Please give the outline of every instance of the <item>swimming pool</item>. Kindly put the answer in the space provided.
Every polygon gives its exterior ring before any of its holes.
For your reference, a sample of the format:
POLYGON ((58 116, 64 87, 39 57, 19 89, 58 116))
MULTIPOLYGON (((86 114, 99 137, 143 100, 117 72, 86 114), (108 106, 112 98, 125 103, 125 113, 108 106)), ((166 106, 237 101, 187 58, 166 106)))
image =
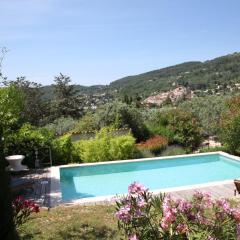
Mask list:
POLYGON ((223 153, 211 153, 207 154, 200 154, 151 159, 122 161, 114 162, 92 164, 69 167, 60 167, 59 172, 61 195, 62 201, 71 201, 75 199, 80 199, 107 196, 126 193, 128 185, 135 181, 140 182, 151 190, 154 190, 178 187, 220 181, 235 179, 240 177, 240 163, 239 158, 223 153))

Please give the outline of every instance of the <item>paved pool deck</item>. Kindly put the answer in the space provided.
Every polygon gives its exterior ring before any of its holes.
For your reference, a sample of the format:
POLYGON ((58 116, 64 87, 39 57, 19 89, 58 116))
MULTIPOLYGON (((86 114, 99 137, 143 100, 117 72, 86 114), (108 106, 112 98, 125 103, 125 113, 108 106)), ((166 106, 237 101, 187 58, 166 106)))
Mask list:
MULTIPOLYGON (((96 201, 77 202, 77 201, 65 203, 60 202, 55 205, 51 206, 50 195, 51 195, 50 190, 50 183, 51 185, 50 178, 50 171, 48 170, 49 171, 44 171, 41 175, 43 176, 38 176, 38 181, 36 185, 35 184, 35 189, 33 197, 34 200, 44 207, 52 207, 65 204, 66 205, 72 205, 76 204, 87 205, 107 204, 111 204, 114 202, 110 200, 105 201, 105 200, 94 202, 96 201), (50 181, 48 183, 43 185, 41 184, 42 180, 46 180, 50 181)), ((196 190, 207 192, 211 194, 214 199, 227 198, 235 198, 240 196, 240 195, 234 196, 235 185, 234 185, 233 181, 229 181, 223 184, 221 183, 212 184, 208 186, 195 187, 183 190, 167 191, 166 193, 171 195, 172 197, 177 198, 183 198, 187 199, 191 197, 194 193, 196 190)))
MULTIPOLYGON (((30 193, 26 195, 27 198, 36 201, 40 206, 49 208, 55 205, 51 206, 50 196, 51 194, 50 190, 51 188, 50 169, 45 169, 43 170, 39 171, 28 176, 28 178, 34 179, 35 183, 34 184, 34 190, 30 193)), ((235 198, 234 193, 235 187, 233 181, 228 182, 230 183, 211 185, 212 186, 196 187, 190 189, 182 190, 170 191, 166 192, 175 198, 189 198, 193 195, 196 190, 198 190, 211 193, 212 197, 217 199, 220 198, 235 198)), ((91 202, 79 203, 83 205, 108 204, 112 204, 112 201, 102 201, 96 202, 91 202)), ((78 202, 71 203, 59 203, 54 206, 65 204, 68 205, 75 204, 78 202)))
MULTIPOLYGON (((62 202, 61 197, 60 184, 59 177, 59 166, 40 170, 28 176, 28 178, 34 179, 34 191, 26 197, 35 201, 44 207, 54 207, 60 205, 70 205, 77 204, 86 205, 109 204, 113 204, 113 196, 105 197, 98 197, 90 198, 75 200, 71 202, 62 202)), ((175 198, 189 198, 193 195, 196 190, 207 192, 211 194, 213 198, 234 198, 234 192, 235 188, 233 180, 227 180, 225 181, 208 183, 190 186, 186 186, 153 191, 154 194, 158 194, 160 192, 164 192, 170 195, 175 198)), ((235 159, 239 161, 238 157, 235 159)), ((225 153, 220 152, 224 155, 225 153)), ((79 164, 74 165, 78 166, 79 164)))

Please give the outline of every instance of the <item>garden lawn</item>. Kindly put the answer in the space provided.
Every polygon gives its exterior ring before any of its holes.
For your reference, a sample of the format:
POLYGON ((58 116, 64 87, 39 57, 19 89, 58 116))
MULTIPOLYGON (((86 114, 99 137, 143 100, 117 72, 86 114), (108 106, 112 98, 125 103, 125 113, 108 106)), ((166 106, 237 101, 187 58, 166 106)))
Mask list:
POLYGON ((48 211, 42 208, 39 214, 33 214, 29 220, 19 229, 19 234, 22 239, 72 239, 94 240, 109 239, 120 239, 124 236, 118 231, 117 224, 117 220, 115 217, 115 206, 81 206, 77 205, 75 206, 61 206, 54 208, 48 211))

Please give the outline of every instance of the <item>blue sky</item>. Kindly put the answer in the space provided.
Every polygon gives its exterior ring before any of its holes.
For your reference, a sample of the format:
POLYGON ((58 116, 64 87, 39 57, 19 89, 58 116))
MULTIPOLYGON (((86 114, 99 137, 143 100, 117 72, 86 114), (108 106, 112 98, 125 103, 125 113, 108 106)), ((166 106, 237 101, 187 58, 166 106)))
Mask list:
POLYGON ((104 84, 128 75, 132 75, 191 60, 205 60, 233 52, 240 51, 240 0, 234 0, 100 0, 0 0, 0 46, 5 46, 10 50, 5 59, 3 67, 3 71, 10 80, 22 75, 32 80, 46 84, 51 84, 55 75, 61 72, 70 76, 74 83, 83 85, 104 84))

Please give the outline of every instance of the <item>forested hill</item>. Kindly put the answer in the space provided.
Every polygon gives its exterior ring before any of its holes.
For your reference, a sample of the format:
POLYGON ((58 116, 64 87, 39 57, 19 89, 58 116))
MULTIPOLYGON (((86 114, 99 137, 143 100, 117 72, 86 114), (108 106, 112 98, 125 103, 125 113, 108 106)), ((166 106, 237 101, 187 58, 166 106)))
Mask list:
MULTIPOLYGON (((97 94, 104 94, 108 92, 109 88, 108 86, 104 85, 96 85, 88 87, 86 86, 79 85, 75 85, 74 87, 77 91, 79 95, 87 95, 89 96, 97 94)), ((54 90, 52 85, 48 86, 43 86, 42 89, 44 93, 44 96, 43 96, 45 100, 51 100, 54 94, 54 90)))
MULTIPOLYGON (((188 62, 165 68, 144 73, 138 75, 130 76, 114 81, 107 86, 100 85, 88 87, 78 85, 74 86, 80 90, 78 94, 83 94, 90 95, 107 93, 125 95, 133 96, 137 94, 146 97, 157 92, 168 90, 177 85, 189 86, 192 90, 213 88, 217 85, 229 85, 237 83, 240 83, 240 53, 234 53, 207 61, 203 62, 195 61, 197 62, 188 62)), ((44 89, 46 98, 51 98, 52 94, 52 86, 47 86, 42 89, 44 89)))
POLYGON ((234 53, 208 61, 202 62, 188 62, 173 66, 149 72, 133 76, 126 77, 113 82, 109 86, 116 89, 125 94, 132 95, 137 93, 141 95, 147 96, 153 94, 151 93, 158 92, 164 90, 169 90, 172 86, 177 84, 186 86, 187 84, 192 90, 201 89, 205 89, 210 88, 218 84, 232 84, 237 82, 240 83, 240 53, 234 53))

